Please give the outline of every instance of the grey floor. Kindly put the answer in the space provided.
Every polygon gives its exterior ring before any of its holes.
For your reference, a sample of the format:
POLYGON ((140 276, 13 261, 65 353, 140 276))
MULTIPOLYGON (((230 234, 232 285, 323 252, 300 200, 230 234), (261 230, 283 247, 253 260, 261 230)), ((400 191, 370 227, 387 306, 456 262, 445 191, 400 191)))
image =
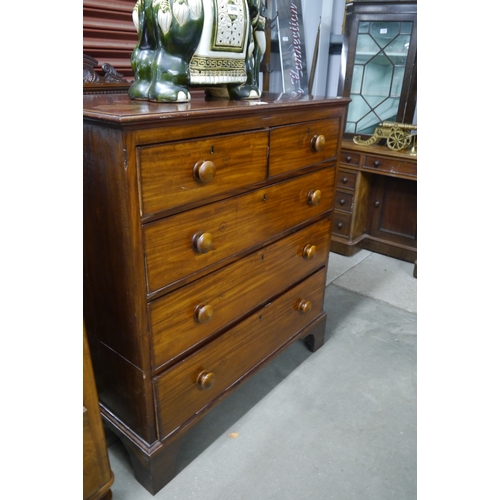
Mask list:
MULTIPOLYGON (((226 399, 196 426, 186 440, 178 461, 178 475, 154 496, 155 500, 177 499, 230 500, 326 500, 408 500, 417 498, 417 282, 413 275, 413 264, 363 250, 350 258, 330 253, 325 306, 328 316, 326 342, 316 353, 310 353, 302 342, 297 342, 226 399)), ((114 500, 145 500, 153 498, 134 478, 130 463, 121 443, 116 441, 109 448, 111 467, 115 475, 112 491, 114 500)))

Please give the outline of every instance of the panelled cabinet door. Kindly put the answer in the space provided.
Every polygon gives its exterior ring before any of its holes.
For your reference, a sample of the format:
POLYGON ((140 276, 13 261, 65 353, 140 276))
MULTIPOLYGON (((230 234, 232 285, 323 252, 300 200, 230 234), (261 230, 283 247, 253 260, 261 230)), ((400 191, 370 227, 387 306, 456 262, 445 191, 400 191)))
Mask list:
POLYGON ((373 181, 370 202, 371 215, 369 219, 370 225, 368 232, 371 236, 413 247, 417 247, 417 182, 385 176, 376 176, 373 181))

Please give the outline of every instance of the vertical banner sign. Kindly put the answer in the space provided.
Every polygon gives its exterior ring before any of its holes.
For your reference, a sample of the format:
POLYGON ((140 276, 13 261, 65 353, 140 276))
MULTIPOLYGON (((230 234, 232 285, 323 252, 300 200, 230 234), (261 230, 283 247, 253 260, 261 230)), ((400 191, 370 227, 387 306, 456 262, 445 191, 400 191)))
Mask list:
POLYGON ((289 94, 296 96, 304 95, 308 94, 308 83, 304 33, 302 13, 301 0, 277 0, 276 5, 281 67, 283 92, 289 94))

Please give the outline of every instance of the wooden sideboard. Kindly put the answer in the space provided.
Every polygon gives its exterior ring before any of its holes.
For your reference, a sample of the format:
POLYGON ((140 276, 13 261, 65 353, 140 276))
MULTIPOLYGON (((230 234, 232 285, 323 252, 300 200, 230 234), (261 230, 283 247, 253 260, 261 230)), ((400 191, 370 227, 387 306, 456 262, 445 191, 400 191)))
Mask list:
POLYGON ((348 99, 301 98, 288 100, 265 93, 259 101, 234 101, 196 96, 187 104, 130 101, 126 95, 84 95, 84 311, 103 417, 127 448, 137 478, 153 495, 175 476, 177 453, 186 431, 262 366, 299 338, 314 352, 324 343, 326 316, 323 306, 338 158, 348 99))
POLYGON ((111 486, 114 480, 114 475, 110 467, 105 436, 94 376, 91 355, 89 349, 86 331, 84 325, 83 334, 83 500, 108 500, 112 498, 111 486))
POLYGON ((409 154, 409 150, 396 152, 383 145, 360 146, 350 140, 343 140, 337 179, 331 241, 331 251, 349 256, 363 248, 411 262, 417 260, 417 157, 409 154))

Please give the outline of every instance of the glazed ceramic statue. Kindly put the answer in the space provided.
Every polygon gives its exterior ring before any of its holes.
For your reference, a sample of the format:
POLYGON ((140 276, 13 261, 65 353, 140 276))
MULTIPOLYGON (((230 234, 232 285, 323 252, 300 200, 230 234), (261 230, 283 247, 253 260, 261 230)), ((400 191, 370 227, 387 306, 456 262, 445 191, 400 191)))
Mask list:
POLYGON ((201 86, 214 89, 212 93, 227 89, 230 98, 249 99, 260 97, 259 78, 259 67, 265 48, 265 22, 263 1, 259 0, 138 0, 133 11, 133 18, 138 34, 138 42, 131 56, 131 63, 135 79, 129 90, 129 96, 133 99, 145 99, 162 102, 185 102, 191 100, 188 87, 201 86))

